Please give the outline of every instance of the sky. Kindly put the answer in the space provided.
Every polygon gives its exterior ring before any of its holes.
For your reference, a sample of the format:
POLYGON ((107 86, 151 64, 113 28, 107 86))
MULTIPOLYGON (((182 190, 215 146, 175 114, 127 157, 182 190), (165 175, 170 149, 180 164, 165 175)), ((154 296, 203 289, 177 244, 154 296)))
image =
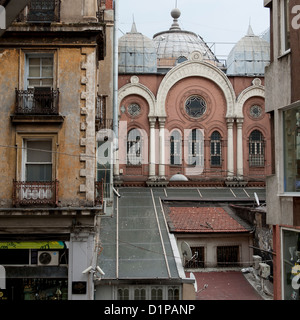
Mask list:
MULTIPOLYGON (((263 7, 263 0, 177 0, 177 6, 181 12, 181 16, 179 22, 181 29, 191 31, 201 36, 217 56, 227 55, 235 44, 246 34, 250 23, 255 35, 260 35, 269 28, 270 23, 269 14, 269 9, 263 7)), ((172 9, 176 7, 176 0, 119 0, 119 37, 131 30, 133 18, 139 32, 152 39, 154 34, 158 32, 168 30, 172 24, 173 20, 170 14, 172 9)))

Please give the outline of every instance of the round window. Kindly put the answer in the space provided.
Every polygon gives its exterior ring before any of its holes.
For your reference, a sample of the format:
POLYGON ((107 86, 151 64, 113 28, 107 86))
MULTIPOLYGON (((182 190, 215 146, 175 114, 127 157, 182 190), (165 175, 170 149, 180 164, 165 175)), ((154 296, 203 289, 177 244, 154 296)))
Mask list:
POLYGON ((261 107, 257 105, 253 105, 250 109, 250 115, 254 118, 259 118, 262 114, 262 109, 261 107))
POLYGON ((131 116, 135 117, 133 116, 138 116, 140 114, 141 110, 140 106, 138 104, 134 103, 128 106, 128 112, 131 116))
POLYGON ((206 102, 205 101, 202 97, 198 96, 192 96, 186 101, 185 106, 186 113, 191 117, 194 118, 199 118, 206 112, 207 108, 206 102))

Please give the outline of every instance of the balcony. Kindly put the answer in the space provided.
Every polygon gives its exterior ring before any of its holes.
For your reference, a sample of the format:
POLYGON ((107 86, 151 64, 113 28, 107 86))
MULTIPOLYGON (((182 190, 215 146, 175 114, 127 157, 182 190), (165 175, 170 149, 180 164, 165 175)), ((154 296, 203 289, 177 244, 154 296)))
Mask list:
POLYGON ((56 179, 55 181, 31 182, 17 181, 13 180, 13 206, 35 206, 39 205, 56 206, 58 205, 58 187, 59 183, 56 179))
POLYGON ((46 123, 61 123, 64 121, 64 117, 59 114, 59 96, 60 94, 58 89, 56 90, 49 88, 36 87, 31 89, 25 90, 16 90, 16 98, 15 113, 11 117, 13 123, 30 123, 35 122, 46 123))
POLYGON ((60 22, 60 12, 61 0, 31 0, 28 6, 19 16, 17 20, 18 22, 41 23, 45 23, 60 22))
POLYGON ((44 88, 40 87, 38 88, 34 88, 26 90, 16 90, 16 105, 15 114, 32 115, 59 115, 59 90, 55 90, 50 88, 44 88))

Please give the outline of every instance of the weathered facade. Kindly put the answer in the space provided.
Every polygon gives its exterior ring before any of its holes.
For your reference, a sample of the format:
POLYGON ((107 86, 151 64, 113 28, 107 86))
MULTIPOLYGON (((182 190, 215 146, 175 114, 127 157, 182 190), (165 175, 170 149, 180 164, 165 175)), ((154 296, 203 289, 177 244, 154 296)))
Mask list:
POLYGON ((99 122, 106 123, 106 114, 97 114, 97 102, 104 97, 107 107, 111 109, 112 91, 112 29, 114 18, 112 1, 80 0, 75 1, 63 0, 49 0, 42 3, 32 0, 0 38, 0 58, 1 90, 0 94, 1 120, 1 157, 0 226, 0 264, 6 266, 7 290, 4 296, 9 300, 14 299, 93 299, 93 273, 81 273, 89 266, 96 267, 94 256, 99 215, 103 214, 103 180, 97 180, 96 150, 97 146, 96 134, 99 129, 99 122), (40 254, 43 250, 47 257, 59 254, 59 259, 44 263, 32 256, 40 254), (45 245, 44 241, 63 242, 62 247, 45 245), (35 286, 38 282, 44 286, 44 291, 39 292, 35 286), (15 287, 15 294, 13 298, 9 287, 15 287), (21 253, 24 259, 20 262, 16 256, 21 253), (48 289, 44 283, 50 284, 48 289), (26 267, 20 268, 20 263, 26 267))
POLYGON ((293 283, 299 273, 294 267, 300 263, 299 231, 300 219, 299 179, 300 159, 299 149, 300 133, 300 124, 299 120, 300 108, 300 102, 299 87, 300 83, 299 68, 299 30, 300 26, 299 7, 299 2, 295 0, 286 1, 280 0, 269 1, 265 0, 264 5, 270 9, 271 25, 271 64, 266 69, 266 111, 271 115, 272 121, 273 160, 272 167, 272 173, 267 180, 267 223, 273 225, 275 260, 274 269, 274 299, 299 300, 299 286, 293 283))

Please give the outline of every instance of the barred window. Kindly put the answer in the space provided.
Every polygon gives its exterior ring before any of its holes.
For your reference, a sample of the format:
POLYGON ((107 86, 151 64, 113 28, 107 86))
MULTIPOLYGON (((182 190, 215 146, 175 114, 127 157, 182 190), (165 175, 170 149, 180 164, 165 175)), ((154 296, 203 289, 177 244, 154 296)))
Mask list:
POLYGON ((182 141, 181 134, 178 130, 174 130, 171 135, 170 140, 170 164, 173 165, 181 165, 182 163, 182 141))
POLYGON ((254 130, 250 135, 249 142, 249 163, 250 167, 260 167, 264 166, 265 162, 264 149, 264 141, 262 133, 258 130, 254 130))
POLYGON ((142 156, 142 139, 140 131, 138 129, 134 129, 130 131, 129 130, 127 141, 127 164, 130 165, 141 165, 142 163, 141 154, 142 156))
POLYGON ((211 136, 210 148, 211 162, 211 166, 221 166, 221 156, 222 152, 221 143, 221 136, 219 132, 218 131, 214 131, 211 136))

